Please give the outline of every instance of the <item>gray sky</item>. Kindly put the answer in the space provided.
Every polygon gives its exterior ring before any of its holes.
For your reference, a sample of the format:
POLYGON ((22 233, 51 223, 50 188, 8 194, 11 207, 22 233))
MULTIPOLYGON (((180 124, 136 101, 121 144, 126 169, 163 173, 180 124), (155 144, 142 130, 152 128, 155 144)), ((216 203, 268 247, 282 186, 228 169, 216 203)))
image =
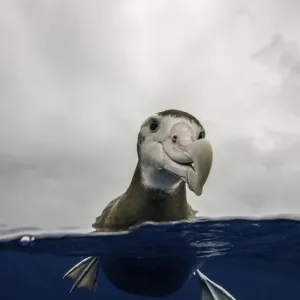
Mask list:
POLYGON ((136 139, 140 124, 150 114, 169 108, 181 109, 196 115, 203 123, 214 148, 215 156, 213 168, 202 196, 198 198, 189 192, 189 202, 205 216, 261 215, 270 214, 300 214, 300 103, 299 99, 300 91, 300 2, 296 0, 202 0, 142 0, 73 1, 52 0, 46 1, 21 0, 17 1, 5 0, 0 3, 0 174, 0 223, 12 226, 36 226, 43 227, 74 226, 89 227, 110 200, 124 191, 128 185, 136 164, 136 139))

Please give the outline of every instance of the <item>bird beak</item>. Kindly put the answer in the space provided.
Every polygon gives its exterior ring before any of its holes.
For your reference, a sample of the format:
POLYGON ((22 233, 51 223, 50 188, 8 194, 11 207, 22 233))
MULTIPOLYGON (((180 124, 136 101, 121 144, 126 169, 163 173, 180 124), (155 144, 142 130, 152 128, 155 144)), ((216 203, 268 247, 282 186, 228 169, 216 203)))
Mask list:
POLYGON ((189 189, 193 192, 198 196, 202 194, 203 188, 209 175, 212 166, 213 154, 212 147, 209 141, 205 139, 201 139, 195 141, 192 145, 190 150, 193 161, 193 168, 187 168, 186 181, 189 189))
POLYGON ((163 141, 162 145, 164 153, 164 169, 185 181, 191 191, 193 191, 198 196, 202 194, 203 187, 209 175, 211 169, 213 154, 211 145, 208 140, 205 139, 193 140, 193 130, 188 124, 182 123, 176 123, 170 131, 170 136, 165 140, 163 141))

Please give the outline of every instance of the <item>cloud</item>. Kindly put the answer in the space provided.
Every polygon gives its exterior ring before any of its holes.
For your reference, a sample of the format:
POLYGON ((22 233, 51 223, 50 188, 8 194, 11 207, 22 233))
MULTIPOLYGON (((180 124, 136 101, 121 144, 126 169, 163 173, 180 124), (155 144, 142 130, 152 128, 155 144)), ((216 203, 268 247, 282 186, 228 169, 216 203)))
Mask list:
POLYGON ((210 215, 221 216, 227 215, 236 216, 242 215, 247 216, 257 216, 273 214, 289 214, 297 212, 299 208, 298 199, 298 193, 299 189, 297 185, 300 168, 300 159, 298 154, 300 145, 300 141, 299 136, 285 137, 295 141, 289 144, 282 143, 282 135, 277 133, 270 133, 274 135, 275 144, 273 149, 267 150, 261 150, 256 147, 253 140, 243 137, 229 139, 217 149, 217 158, 210 178, 203 197, 206 200, 200 203, 200 212, 203 211, 210 215))
POLYGON ((215 151, 215 163, 204 194, 199 198, 189 193, 190 202, 204 215, 237 215, 279 213, 300 213, 300 207, 296 199, 300 191, 296 179, 300 172, 298 155, 300 127, 299 114, 300 109, 297 100, 299 75, 298 18, 293 1, 229 1, 139 1, 92 1, 83 5, 81 1, 45 1, 41 3, 26 1, 3 1, 0 5, 0 32, 2 43, 0 51, 0 184, 0 223, 15 226, 55 227, 60 226, 89 226, 111 199, 123 192, 129 183, 136 164, 136 140, 140 124, 149 114, 169 108, 183 109, 199 117, 205 126, 215 151))
POLYGON ((277 101, 280 106, 288 112, 296 115, 300 115, 300 104, 298 100, 300 92, 300 47, 296 41, 286 41, 282 35, 276 34, 264 47, 254 54, 254 58, 258 60, 262 63, 273 69, 280 74, 281 78, 280 83, 280 90, 275 100, 277 101))

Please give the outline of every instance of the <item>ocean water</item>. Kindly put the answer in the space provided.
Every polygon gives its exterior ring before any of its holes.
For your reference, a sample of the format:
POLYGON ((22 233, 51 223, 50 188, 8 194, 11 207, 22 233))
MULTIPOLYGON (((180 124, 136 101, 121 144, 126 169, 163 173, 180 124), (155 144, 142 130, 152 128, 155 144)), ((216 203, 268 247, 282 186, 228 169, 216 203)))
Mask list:
MULTIPOLYGON (((195 222, 180 222, 160 224, 148 223, 143 225, 130 233, 110 234, 94 234, 71 230, 63 230, 47 231, 34 228, 13 229, 4 227, 0 228, 0 283, 1 299, 59 300, 72 299, 76 300, 85 299, 154 299, 125 293, 114 286, 106 277, 100 269, 97 291, 92 295, 85 289, 77 289, 73 293, 69 293, 72 283, 71 279, 62 279, 64 273, 83 257, 97 255, 104 257, 122 256, 125 261, 136 257, 162 262, 170 258, 176 268, 180 268, 177 263, 188 259, 189 263, 201 266, 200 270, 211 279, 223 287, 239 300, 282 299, 300 299, 300 221, 281 217, 270 219, 200 219, 195 222)), ((195 276, 191 276, 187 283, 177 292, 166 297, 157 299, 179 299, 200 300, 200 285, 195 276)))

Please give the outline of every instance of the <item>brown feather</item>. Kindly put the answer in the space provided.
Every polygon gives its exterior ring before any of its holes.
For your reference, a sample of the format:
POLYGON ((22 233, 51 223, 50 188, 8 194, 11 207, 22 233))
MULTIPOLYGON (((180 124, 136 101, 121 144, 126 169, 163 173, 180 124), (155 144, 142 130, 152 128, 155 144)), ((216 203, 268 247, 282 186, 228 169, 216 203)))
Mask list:
POLYGON ((141 173, 139 164, 138 163, 130 185, 125 193, 111 201, 105 208, 100 216, 96 218, 96 222, 92 225, 97 231, 122 231, 134 227, 147 221, 158 222, 177 221, 195 218, 195 212, 187 202, 186 195, 186 189, 185 184, 183 181, 173 193, 167 193, 159 190, 147 189, 141 184, 141 173))
POLYGON ((167 110, 157 113, 160 116, 173 116, 177 118, 183 117, 187 119, 191 122, 193 122, 199 126, 203 128, 203 127, 197 118, 190 114, 186 112, 179 110, 174 109, 171 109, 167 110))

